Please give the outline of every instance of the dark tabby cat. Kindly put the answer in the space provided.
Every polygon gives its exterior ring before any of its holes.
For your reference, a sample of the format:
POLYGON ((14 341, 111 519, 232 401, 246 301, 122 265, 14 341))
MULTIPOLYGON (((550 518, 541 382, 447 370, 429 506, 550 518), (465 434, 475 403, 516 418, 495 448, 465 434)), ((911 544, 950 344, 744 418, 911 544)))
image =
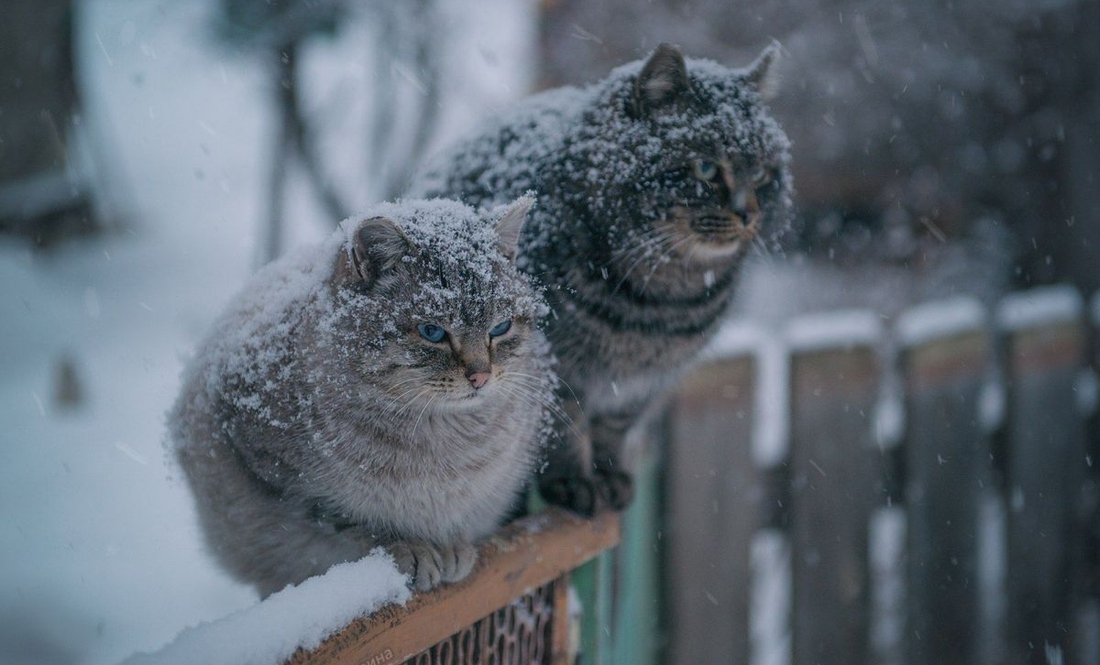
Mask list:
POLYGON ((621 510, 632 496, 632 478, 621 462, 621 447, 627 429, 705 343, 726 310, 743 255, 765 234, 772 235, 786 223, 790 206, 787 138, 762 104, 772 87, 779 48, 773 44, 746 70, 731 70, 709 61, 688 61, 673 46, 661 45, 648 60, 618 68, 606 79, 584 89, 562 88, 536 95, 439 159, 411 188, 416 195, 456 197, 476 206, 499 202, 534 189, 541 201, 521 235, 519 267, 545 283, 552 313, 543 320, 562 381, 559 395, 572 419, 562 419, 540 486, 546 500, 586 514, 605 506, 621 510))
POLYGON ((528 279, 512 266, 516 243, 530 199, 523 199, 501 215, 485 216, 450 200, 377 206, 368 220, 350 220, 320 248, 283 258, 260 271, 218 324, 190 366, 170 423, 175 451, 193 489, 208 544, 223 565, 242 580, 256 584, 264 596, 384 545, 418 590, 465 577, 476 560, 473 542, 495 530, 526 481, 543 435, 545 408, 553 394, 546 341, 533 325, 546 310, 528 279))

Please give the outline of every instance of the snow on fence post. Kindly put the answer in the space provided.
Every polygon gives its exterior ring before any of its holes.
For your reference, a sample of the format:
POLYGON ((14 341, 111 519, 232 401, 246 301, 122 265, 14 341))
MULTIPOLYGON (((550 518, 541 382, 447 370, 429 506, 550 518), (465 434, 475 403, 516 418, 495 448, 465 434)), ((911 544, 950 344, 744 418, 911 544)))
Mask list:
POLYGON ((1008 394, 1007 461, 1008 522, 1007 655, 1009 665, 1063 662, 1070 657, 1067 648, 1075 604, 1081 589, 1075 589, 1083 525, 1079 523, 1082 491, 1087 467, 1084 422, 1075 390, 1079 382, 1085 347, 1081 297, 1072 287, 1048 287, 1007 296, 996 312, 999 326, 1007 338, 1008 394))
POLYGON ((671 398, 667 414, 665 541, 666 610, 669 639, 666 661, 672 665, 711 662, 747 664, 749 652, 750 543, 758 524, 760 478, 753 461, 752 441, 757 415, 754 386, 758 366, 752 352, 760 336, 753 330, 736 326, 725 328, 697 366, 689 372, 671 398))
POLYGON ((897 321, 896 332, 901 350, 907 419, 904 440, 907 530, 906 662, 912 665, 966 665, 979 662, 981 633, 979 569, 980 519, 983 502, 993 491, 990 450, 979 419, 979 405, 992 355, 984 308, 976 299, 960 298, 954 300, 930 303, 907 310, 897 321))
POLYGON ((790 528, 792 547, 792 663, 865 663, 869 661, 870 581, 868 532, 870 515, 880 503, 881 483, 873 420, 880 397, 881 369, 876 349, 882 338, 881 322, 873 312, 853 311, 801 317, 788 326, 785 337, 791 349, 790 454, 791 493, 790 528))

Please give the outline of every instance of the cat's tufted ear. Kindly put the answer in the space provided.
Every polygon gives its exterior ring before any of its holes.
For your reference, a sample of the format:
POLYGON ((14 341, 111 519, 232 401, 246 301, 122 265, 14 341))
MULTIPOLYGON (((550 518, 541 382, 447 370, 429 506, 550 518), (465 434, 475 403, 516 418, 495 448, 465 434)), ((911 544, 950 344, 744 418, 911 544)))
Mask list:
POLYGON ((690 89, 690 82, 683 54, 678 48, 666 43, 661 43, 645 64, 635 80, 633 99, 633 113, 635 117, 640 117, 646 113, 662 107, 675 100, 690 89))
POLYGON ((527 214, 535 202, 535 197, 531 194, 526 194, 509 204, 497 221, 495 227, 501 253, 513 262, 517 253, 519 239, 527 214))
POLYGON ((376 217, 361 221, 353 233, 347 253, 341 255, 336 272, 337 281, 343 283, 362 283, 368 286, 372 285, 385 273, 391 269, 413 246, 410 240, 394 221, 385 217, 376 217))
POLYGON ((774 39, 745 70, 744 76, 747 83, 755 89, 760 95, 766 101, 774 98, 778 92, 780 80, 778 68, 782 53, 781 43, 774 39))

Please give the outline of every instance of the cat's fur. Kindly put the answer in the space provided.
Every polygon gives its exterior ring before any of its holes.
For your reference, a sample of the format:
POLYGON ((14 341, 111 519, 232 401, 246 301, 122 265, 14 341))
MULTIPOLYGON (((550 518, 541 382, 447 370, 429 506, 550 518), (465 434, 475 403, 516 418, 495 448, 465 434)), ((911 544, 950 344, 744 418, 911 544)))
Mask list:
POLYGON ((473 542, 495 530, 531 473, 553 388, 547 343, 534 324, 546 309, 531 280, 513 267, 516 240, 531 199, 521 200, 501 214, 480 214, 459 203, 444 200, 380 205, 366 218, 348 220, 324 246, 279 260, 260 271, 221 319, 186 371, 183 391, 169 419, 175 452, 194 493, 202 526, 212 552, 238 579, 256 584, 263 596, 384 545, 418 590, 465 577, 477 559, 473 542), (418 333, 419 324, 435 324, 449 331, 442 343, 432 343, 418 333), (506 318, 512 320, 510 331, 491 339, 487 332, 506 318))
POLYGON ((744 253, 786 225, 790 204, 787 139, 762 102, 773 86, 778 47, 772 45, 746 70, 731 70, 709 61, 686 60, 676 48, 662 44, 648 60, 618 68, 608 78, 586 88, 560 88, 534 96, 434 162, 411 188, 415 195, 456 197, 477 206, 509 199, 529 189, 540 195, 540 206, 523 229, 519 267, 545 283, 552 313, 543 320, 563 380, 559 395, 571 416, 559 422, 559 440, 539 481, 545 499, 587 514, 604 506, 624 508, 632 493, 632 479, 621 463, 622 442, 627 429, 705 343, 726 310, 744 253), (701 159, 723 165, 712 180, 705 180, 701 159), (751 183, 763 173, 767 182, 758 188, 751 183))

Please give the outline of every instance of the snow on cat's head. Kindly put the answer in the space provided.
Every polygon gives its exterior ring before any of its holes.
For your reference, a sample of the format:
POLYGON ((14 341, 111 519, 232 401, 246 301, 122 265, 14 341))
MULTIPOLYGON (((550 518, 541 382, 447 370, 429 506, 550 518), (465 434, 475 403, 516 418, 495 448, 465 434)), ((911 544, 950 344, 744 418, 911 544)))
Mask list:
POLYGON ((634 247, 641 240, 658 236, 670 237, 696 259, 723 258, 741 253, 757 236, 772 237, 787 225, 790 209, 789 141, 764 104, 777 88, 778 44, 768 47, 747 69, 732 69, 707 60, 686 59, 675 47, 662 43, 648 59, 618 68, 609 77, 603 100, 591 116, 591 149, 584 151, 588 163, 574 170, 599 179, 586 193, 592 211, 603 218, 614 220, 609 244, 613 247, 634 247), (614 164, 616 169, 599 168, 600 164, 614 164))
POLYGON ((514 260, 519 233, 533 199, 525 197, 506 207, 483 213, 451 200, 409 201, 379 205, 362 216, 345 221, 341 228, 345 237, 335 258, 331 281, 333 307, 320 328, 362 376, 370 376, 372 387, 392 390, 398 402, 436 399, 437 407, 474 405, 486 394, 492 394, 507 372, 532 373, 544 344, 534 325, 546 308, 529 278, 515 270, 514 260))

